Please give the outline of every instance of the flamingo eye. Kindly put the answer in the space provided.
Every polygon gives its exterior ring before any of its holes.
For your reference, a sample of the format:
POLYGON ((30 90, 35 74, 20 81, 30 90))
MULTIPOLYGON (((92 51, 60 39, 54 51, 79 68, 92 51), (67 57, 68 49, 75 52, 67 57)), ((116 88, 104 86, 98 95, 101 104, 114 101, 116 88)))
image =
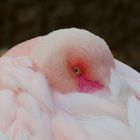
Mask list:
POLYGON ((81 75, 81 71, 79 67, 74 67, 72 68, 74 73, 76 76, 80 76, 81 75))

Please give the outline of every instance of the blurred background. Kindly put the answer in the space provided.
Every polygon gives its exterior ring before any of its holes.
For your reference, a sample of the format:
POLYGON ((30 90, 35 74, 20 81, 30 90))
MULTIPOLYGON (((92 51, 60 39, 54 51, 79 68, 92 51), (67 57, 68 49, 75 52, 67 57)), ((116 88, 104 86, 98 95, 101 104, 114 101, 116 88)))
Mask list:
POLYGON ((22 0, 0 0, 0 53, 2 54, 6 50, 19 43, 37 36, 44 35, 54 30, 62 28, 74 27, 83 28, 89 30, 105 39, 113 53, 116 58, 128 64, 140 72, 140 1, 136 0, 68 0, 22 0))

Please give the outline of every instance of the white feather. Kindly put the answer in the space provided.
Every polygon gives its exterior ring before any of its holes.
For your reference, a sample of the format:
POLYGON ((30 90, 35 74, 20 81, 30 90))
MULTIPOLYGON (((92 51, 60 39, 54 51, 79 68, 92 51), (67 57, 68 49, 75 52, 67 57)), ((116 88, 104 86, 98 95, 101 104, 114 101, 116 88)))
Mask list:
POLYGON ((128 119, 133 133, 135 137, 135 140, 140 140, 140 119, 139 121, 140 117, 140 101, 133 96, 134 97, 129 98, 128 103, 128 119))
POLYGON ((0 81, 0 140, 67 140, 105 140, 103 139, 112 140, 139 140, 140 138, 139 132, 140 128, 139 118, 140 116, 140 102, 134 97, 133 91, 130 86, 127 80, 119 73, 114 72, 112 75, 110 87, 111 89, 112 95, 102 96, 92 95, 84 93, 74 93, 64 94, 53 91, 52 93, 47 86, 47 82, 43 74, 39 72, 34 70, 31 60, 26 58, 4 58, 0 58, 0 63, 1 67, 0 72, 1 76, 0 81))

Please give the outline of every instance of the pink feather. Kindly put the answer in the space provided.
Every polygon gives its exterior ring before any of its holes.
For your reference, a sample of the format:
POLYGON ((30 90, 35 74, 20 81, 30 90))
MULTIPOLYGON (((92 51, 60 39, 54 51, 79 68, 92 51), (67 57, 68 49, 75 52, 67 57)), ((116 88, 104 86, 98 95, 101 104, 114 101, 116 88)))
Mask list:
POLYGON ((140 140, 140 103, 139 99, 140 91, 140 74, 128 66, 116 60, 114 60, 105 42, 98 37, 84 30, 72 28, 73 29, 65 29, 54 32, 47 36, 37 38, 18 45, 10 51, 0 58, 0 136, 0 140, 140 140), (71 71, 70 67, 77 63, 86 77, 76 77, 71 71), (69 47, 68 52, 73 51, 72 55, 66 55, 67 61, 61 61, 67 49, 62 49, 67 43, 69 47), (80 91, 76 80, 80 80, 80 89, 82 89, 82 94, 80 91), (86 88, 90 89, 95 94, 88 94, 86 88), (61 51, 61 54, 52 55, 54 52, 61 51), (69 56, 73 57, 73 61, 70 61, 69 56), (81 56, 83 60, 78 63, 81 56), (48 74, 53 74, 53 77, 49 76, 48 74), (89 55, 84 56, 88 51, 89 55), (59 66, 55 67, 58 62, 59 66), (66 68, 70 74, 68 75, 66 68), (46 72, 49 68, 50 72, 46 72), (56 76, 53 72, 57 72, 56 76), (73 49, 71 51, 71 44, 73 49), (40 48, 40 53, 38 49, 38 48, 40 48), (60 92, 62 91, 68 91, 66 92, 60 92))

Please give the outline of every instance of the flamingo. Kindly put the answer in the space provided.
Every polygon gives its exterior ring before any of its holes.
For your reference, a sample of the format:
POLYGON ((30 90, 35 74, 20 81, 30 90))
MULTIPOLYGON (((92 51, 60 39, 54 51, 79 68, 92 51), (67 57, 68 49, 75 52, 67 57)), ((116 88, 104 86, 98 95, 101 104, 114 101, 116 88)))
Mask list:
POLYGON ((136 71, 125 64, 113 58, 108 46, 104 40, 88 31, 81 29, 71 28, 69 29, 61 29, 53 32, 45 36, 35 38, 17 45, 3 55, 0 59, 0 140, 140 140, 140 88, 140 74, 136 71))

